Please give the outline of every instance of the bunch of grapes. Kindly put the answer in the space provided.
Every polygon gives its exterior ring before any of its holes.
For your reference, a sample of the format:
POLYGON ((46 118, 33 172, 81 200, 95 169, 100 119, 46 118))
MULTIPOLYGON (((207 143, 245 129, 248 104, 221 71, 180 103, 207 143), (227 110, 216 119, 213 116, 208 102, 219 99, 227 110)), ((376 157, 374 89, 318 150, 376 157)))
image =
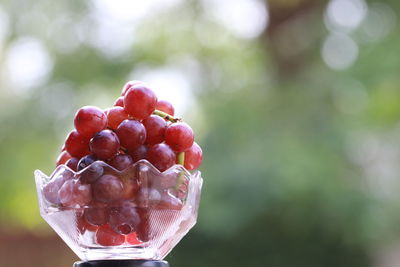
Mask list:
POLYGON ((174 108, 168 101, 158 101, 154 92, 142 82, 132 80, 123 87, 121 96, 114 102, 114 107, 103 110, 93 106, 85 106, 77 111, 74 121, 75 129, 68 135, 56 165, 64 164, 72 170, 56 176, 44 186, 43 192, 47 201, 62 208, 82 209, 76 220, 79 229, 82 233, 86 231, 95 232, 95 243, 105 246, 114 246, 126 243, 135 244, 148 241, 149 237, 148 223, 149 219, 149 208, 158 209, 178 210, 182 208, 182 192, 187 192, 187 184, 179 177, 172 177, 164 172, 175 164, 181 164, 188 170, 195 170, 202 162, 202 150, 194 140, 194 133, 189 125, 174 117, 174 108), (142 179, 140 170, 125 171, 141 160, 148 160, 159 172, 146 175, 146 182, 142 179), (171 194, 169 188, 175 188, 176 195, 171 194), (124 173, 135 173, 135 175, 124 175, 124 173), (182 180, 177 185, 176 180, 182 180))
POLYGON ((183 164, 187 170, 195 170, 202 162, 202 150, 194 140, 194 133, 190 126, 174 117, 174 108, 168 101, 158 101, 154 92, 143 83, 138 81, 130 81, 123 87, 121 96, 116 100, 114 107, 104 110, 91 106, 85 106, 78 110, 74 120, 75 130, 69 133, 62 151, 57 161, 57 165, 65 164, 73 170, 78 171, 87 166, 88 158, 92 161, 101 160, 120 170, 142 159, 146 159, 161 171, 164 171, 176 163, 183 164))

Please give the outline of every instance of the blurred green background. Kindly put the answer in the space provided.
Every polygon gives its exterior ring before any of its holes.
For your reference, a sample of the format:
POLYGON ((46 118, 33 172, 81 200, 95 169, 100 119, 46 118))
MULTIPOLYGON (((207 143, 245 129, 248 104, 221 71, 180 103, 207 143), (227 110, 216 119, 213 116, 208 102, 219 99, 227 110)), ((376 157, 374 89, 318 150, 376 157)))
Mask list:
POLYGON ((74 112, 83 105, 111 106, 125 82, 132 79, 143 80, 152 86, 160 98, 172 102, 180 115, 195 128, 197 142, 203 147, 204 161, 201 167, 204 184, 198 224, 166 258, 173 267, 194 266, 262 266, 281 267, 360 266, 393 267, 400 266, 400 90, 400 2, 395 0, 370 1, 362 0, 160 0, 133 1, 125 0, 61 1, 39 0, 35 1, 1 0, 0 9, 0 266, 71 266, 76 257, 40 218, 33 177, 35 168, 50 174, 66 133, 72 129, 74 112))

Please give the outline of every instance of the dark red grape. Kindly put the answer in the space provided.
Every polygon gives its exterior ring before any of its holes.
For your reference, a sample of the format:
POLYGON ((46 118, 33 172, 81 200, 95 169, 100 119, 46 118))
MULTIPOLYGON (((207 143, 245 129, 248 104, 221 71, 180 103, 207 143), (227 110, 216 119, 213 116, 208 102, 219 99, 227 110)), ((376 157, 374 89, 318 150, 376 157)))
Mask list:
POLYGON ((76 221, 77 227, 81 234, 84 234, 86 231, 95 232, 98 228, 99 227, 88 223, 82 215, 78 215, 76 221))
POLYGON ((136 162, 140 160, 145 159, 147 158, 147 154, 148 148, 146 145, 142 145, 137 148, 133 150, 129 150, 128 152, 129 154, 132 158, 134 162, 136 162))
POLYGON ((100 226, 104 224, 108 223, 109 217, 109 211, 107 208, 103 207, 89 207, 91 208, 86 208, 83 215, 87 222, 93 225, 100 226))
POLYGON ((108 122, 108 127, 114 130, 118 129, 117 128, 121 123, 123 121, 127 119, 128 119, 128 115, 122 107, 112 107, 114 108, 110 108, 107 112, 108 122))
POLYGON ((157 102, 157 97, 153 91, 142 84, 135 84, 127 91, 124 97, 124 107, 127 113, 136 119, 140 120, 144 119, 148 117, 152 114, 155 109, 157 102))
POLYGON ((124 120, 118 127, 116 131, 117 134, 122 146, 127 149, 129 150, 133 150, 135 149, 144 143, 146 139, 146 132, 145 128, 141 122, 134 120, 124 120))
POLYGON ((134 80, 127 82, 122 89, 121 96, 124 96, 129 89, 133 86, 139 84, 143 84, 144 86, 144 83, 140 81, 134 80))
POLYGON ((156 168, 162 172, 174 165, 176 157, 175 153, 172 150, 168 145, 161 143, 163 144, 157 144, 149 148, 147 155, 147 157, 148 161, 152 163, 156 168))
POLYGON ((79 171, 85 168, 97 160, 94 156, 95 155, 88 155, 80 159, 80 160, 78 164, 77 170, 79 171))
POLYGON ((123 99, 124 99, 122 96, 120 97, 114 102, 114 106, 124 107, 123 99))
POLYGON ((94 199, 98 201, 98 202, 107 203, 113 202, 121 199, 123 195, 123 184, 118 177, 111 175, 107 174, 102 176, 98 179, 96 181, 93 185, 93 195, 94 199))
POLYGON ((96 232, 95 236, 95 240, 98 245, 105 246, 115 246, 122 245, 125 241, 125 237, 126 236, 115 233, 110 226, 111 225, 106 224, 101 226, 100 226, 96 232))
POLYGON ((113 208, 111 209, 109 223, 113 230, 117 233, 126 235, 134 232, 138 225, 140 221, 140 219, 135 206, 132 202, 123 202, 120 207, 113 208))
POLYGON ((69 159, 66 163, 65 165, 71 169, 72 170, 76 172, 77 170, 77 166, 79 162, 79 159, 74 157, 74 158, 69 159))
POLYGON ((69 133, 69 134, 66 139, 65 144, 66 151, 73 157, 81 158, 82 157, 90 153, 89 148, 89 139, 88 138, 83 136, 75 130, 74 130, 69 133))
POLYGON ((164 100, 160 100, 157 102, 156 109, 158 110, 166 113, 172 116, 174 116, 174 108, 170 102, 164 100))
POLYGON ((66 151, 62 151, 57 159, 56 164, 56 166, 58 166, 66 163, 71 157, 71 155, 66 151))
POLYGON ((143 124, 146 130, 146 139, 145 143, 151 145, 157 144, 163 142, 164 140, 164 136, 167 125, 165 120, 162 118, 156 115, 151 115, 151 116, 143 120, 143 124))
POLYGON ((153 235, 151 231, 150 224, 150 213, 148 208, 137 208, 137 210, 140 219, 139 224, 136 230, 137 237, 140 241, 145 242, 150 241, 153 235))
POLYGON ((190 149, 189 149, 185 151, 184 166, 187 170, 193 170, 198 168, 202 162, 202 150, 199 145, 195 142, 194 142, 190 149))
POLYGON ((135 200, 138 207, 144 208, 153 207, 157 205, 158 205, 161 200, 161 193, 157 190, 154 188, 143 187, 137 192, 137 196, 135 200))
POLYGON ((109 165, 110 165, 116 169, 122 171, 133 164, 134 163, 131 157, 131 156, 125 154, 121 154, 114 157, 114 158, 109 161, 109 165))
POLYGON ((104 112, 100 109, 96 107, 92 106, 85 106, 78 110, 75 116, 74 123, 76 130, 81 134, 86 137, 90 138, 96 133, 106 128, 107 122, 107 117, 104 112))
POLYGON ((177 122, 179 123, 174 123, 167 127, 165 134, 165 141, 174 151, 179 152, 183 152, 190 148, 193 144, 194 140, 194 136, 193 131, 190 126, 185 123, 181 122, 177 122))
POLYGON ((85 169, 80 174, 79 178, 82 183, 85 184, 90 184, 95 182, 99 177, 103 175, 104 171, 103 166, 98 162, 94 162, 85 169))
POLYGON ((91 200, 92 199, 91 194, 91 189, 90 185, 86 185, 82 184, 79 180, 67 180, 62 186, 58 192, 60 201, 63 206, 76 208, 77 207, 82 207, 88 204, 91 200))
POLYGON ((132 177, 129 178, 124 180, 123 181, 123 188, 122 199, 126 200, 133 199, 136 195, 137 191, 139 190, 139 186, 137 180, 132 177))
POLYGON ((99 132, 90 140, 90 149, 93 154, 98 158, 102 160, 107 160, 113 158, 118 152, 120 147, 120 143, 118 138, 117 136, 113 131, 109 130, 103 130, 99 132))

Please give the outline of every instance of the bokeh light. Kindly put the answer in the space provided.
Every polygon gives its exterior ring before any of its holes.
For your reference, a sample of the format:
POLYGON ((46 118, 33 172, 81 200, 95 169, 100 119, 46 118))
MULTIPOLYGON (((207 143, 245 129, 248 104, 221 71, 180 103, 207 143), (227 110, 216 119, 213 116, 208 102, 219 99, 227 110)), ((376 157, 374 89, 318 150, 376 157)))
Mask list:
POLYGON ((41 41, 32 37, 21 37, 16 40, 10 45, 5 61, 5 76, 9 77, 11 84, 16 91, 16 93, 24 93, 28 89, 33 88, 42 84, 46 81, 49 76, 53 66, 52 60, 47 50, 44 46, 41 41))
POLYGON ((396 15, 390 7, 384 3, 371 3, 369 7, 368 13, 366 18, 364 22, 361 27, 362 32, 364 33, 364 37, 366 41, 373 42, 378 41, 386 37, 394 28, 396 24, 396 15))
POLYGON ((1 5, 0 6, 0 48, 3 48, 3 43, 7 36, 9 31, 9 18, 7 14, 3 9, 1 5))
POLYGON ((265 3, 259 0, 237 0, 233 1, 225 0, 203 0, 204 8, 211 18, 220 23, 235 35, 242 38, 254 38, 260 35, 264 30, 268 22, 268 15, 265 3))
POLYGON ((358 56, 358 46, 354 40, 346 34, 336 33, 331 33, 325 40, 322 49, 321 53, 324 60, 327 65, 331 68, 337 70, 342 70, 348 68, 353 65, 358 56))
POLYGON ((350 31, 356 29, 362 22, 367 14, 368 10, 367 5, 364 0, 331 0, 328 5, 326 12, 326 23, 328 27, 334 30, 341 30, 350 31))
POLYGON ((134 79, 134 77, 143 77, 142 80, 146 81, 146 85, 147 84, 153 88, 159 99, 168 100, 174 105, 177 116, 181 116, 186 110, 189 107, 193 104, 193 95, 190 89, 190 82, 181 69, 171 66, 165 66, 157 69, 151 68, 152 69, 143 67, 135 69, 130 75, 131 78, 134 79))

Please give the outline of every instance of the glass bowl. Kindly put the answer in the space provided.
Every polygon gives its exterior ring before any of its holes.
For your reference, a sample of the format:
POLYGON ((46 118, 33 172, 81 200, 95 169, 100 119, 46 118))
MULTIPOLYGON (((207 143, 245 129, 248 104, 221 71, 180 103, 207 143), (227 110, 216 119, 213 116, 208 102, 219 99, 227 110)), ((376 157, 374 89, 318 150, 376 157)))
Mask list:
POLYGON ((47 176, 39 170, 34 171, 41 216, 58 234, 71 249, 83 260, 128 259, 149 259, 162 260, 183 237, 196 223, 202 183, 201 173, 197 171, 192 174, 180 165, 175 165, 162 173, 146 160, 141 160, 123 171, 119 171, 104 162, 96 161, 77 173, 64 165, 58 166, 51 176, 47 176))

